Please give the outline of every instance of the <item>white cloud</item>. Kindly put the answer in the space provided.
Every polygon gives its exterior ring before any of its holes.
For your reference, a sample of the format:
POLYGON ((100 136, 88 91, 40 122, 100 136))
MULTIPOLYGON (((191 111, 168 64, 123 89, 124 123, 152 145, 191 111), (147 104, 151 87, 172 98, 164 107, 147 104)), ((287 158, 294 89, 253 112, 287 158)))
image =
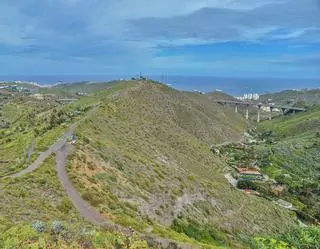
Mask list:
MULTIPOLYGON (((22 54, 22 56, 32 56, 39 64, 40 58, 55 61, 74 59, 73 63, 86 59, 98 67, 133 69, 151 66, 155 68, 172 64, 186 68, 200 68, 205 67, 207 61, 199 61, 193 62, 189 57, 163 58, 156 57, 161 45, 166 46, 198 45, 213 43, 246 41, 247 42, 259 42, 281 40, 287 40, 293 45, 300 46, 320 40, 320 12, 315 0, 198 0, 164 0, 160 1, 140 0, 36 0, 0 0, 0 46, 5 54, 22 54)), ((208 65, 212 67, 223 67, 235 63, 222 61, 215 61, 208 65)), ((46 62, 48 66, 54 62, 46 62)))

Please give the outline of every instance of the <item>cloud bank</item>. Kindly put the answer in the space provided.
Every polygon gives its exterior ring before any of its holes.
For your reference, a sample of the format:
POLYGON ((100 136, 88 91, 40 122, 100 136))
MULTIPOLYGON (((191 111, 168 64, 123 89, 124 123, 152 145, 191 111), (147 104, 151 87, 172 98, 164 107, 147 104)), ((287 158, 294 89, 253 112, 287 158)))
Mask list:
POLYGON ((313 77, 320 77, 319 55, 320 43, 320 0, 223 0, 165 0, 152 2, 147 0, 41 0, 1 0, 0 5, 0 63, 6 65, 0 69, 1 74, 15 73, 74 73, 127 74, 135 73, 142 70, 148 73, 162 73, 183 74, 187 72, 197 74, 239 74, 250 75, 267 74, 270 70, 282 76, 297 69, 313 77))

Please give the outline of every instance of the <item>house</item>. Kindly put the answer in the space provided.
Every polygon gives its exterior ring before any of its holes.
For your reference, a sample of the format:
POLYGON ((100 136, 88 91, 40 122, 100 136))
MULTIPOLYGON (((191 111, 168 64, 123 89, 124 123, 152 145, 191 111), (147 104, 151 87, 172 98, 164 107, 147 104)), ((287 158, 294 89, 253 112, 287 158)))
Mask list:
POLYGON ((260 180, 263 179, 263 175, 260 173, 259 169, 255 168, 242 168, 236 167, 237 173, 238 171, 239 178, 246 179, 256 180, 260 180))

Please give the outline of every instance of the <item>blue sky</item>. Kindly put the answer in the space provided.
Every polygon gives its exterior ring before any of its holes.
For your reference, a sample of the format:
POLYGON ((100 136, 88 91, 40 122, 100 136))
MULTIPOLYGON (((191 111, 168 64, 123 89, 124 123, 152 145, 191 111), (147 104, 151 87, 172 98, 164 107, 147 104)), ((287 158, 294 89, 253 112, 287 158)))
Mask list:
POLYGON ((0 0, 0 75, 71 74, 95 75, 99 74, 126 75, 142 72, 146 74, 191 75, 238 77, 320 78, 320 0, 164 0, 158 1, 140 0, 0 0))

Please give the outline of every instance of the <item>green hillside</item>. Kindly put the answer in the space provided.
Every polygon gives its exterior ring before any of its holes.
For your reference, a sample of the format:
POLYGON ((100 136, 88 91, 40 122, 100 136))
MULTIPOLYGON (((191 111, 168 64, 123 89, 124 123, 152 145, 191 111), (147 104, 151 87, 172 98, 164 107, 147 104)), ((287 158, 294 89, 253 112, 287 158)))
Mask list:
MULTIPOLYGON (((17 116, 5 114, 11 121, 9 128, 2 131, 0 143, 6 150, 1 155, 7 162, 1 163, 0 196, 4 201, 0 208, 0 248, 28 248, 30 244, 37 248, 54 248, 54 242, 62 248, 158 248, 161 246, 150 243, 150 237, 162 240, 161 248, 177 248, 177 244, 189 244, 188 248, 247 248, 248 240, 243 238, 280 234, 298 227, 294 213, 286 210, 263 198, 250 195, 231 187, 224 176, 227 166, 225 160, 211 152, 211 145, 240 140, 247 126, 245 120, 239 115, 235 114, 232 108, 223 107, 215 103, 206 95, 179 91, 158 83, 145 81, 131 81, 101 85, 102 89, 92 89, 89 96, 79 96, 79 101, 66 105, 47 105, 28 96, 22 99, 11 99, 4 107, 17 116), (44 161, 38 169, 21 177, 15 178, 2 177, 17 172, 28 166, 25 144, 35 143, 31 155, 30 162, 34 161, 37 157, 59 138, 75 123, 78 123, 75 132, 76 141, 74 145, 68 144, 72 149, 68 159, 67 171, 70 179, 85 201, 97 209, 104 219, 137 231, 129 234, 95 226, 84 220, 72 204, 60 182, 55 167, 57 158, 54 153, 44 161), (171 246, 162 247, 166 239, 173 241, 171 246), (60 232, 56 233, 56 226, 62 227, 60 232)), ((76 85, 67 87, 76 91, 80 88, 76 85)), ((53 90, 47 88, 47 93, 53 90)))
POLYGON ((242 117, 226 113, 206 97, 199 94, 182 93, 162 85, 150 83, 142 83, 134 88, 115 96, 108 96, 106 91, 106 96, 96 115, 80 126, 76 133, 82 142, 78 146, 71 159, 69 169, 71 177, 81 193, 95 206, 106 215, 122 225, 131 226, 140 231, 151 231, 157 234, 177 238, 173 231, 183 233, 203 243, 218 243, 226 244, 235 239, 239 233, 252 234, 269 233, 284 231, 294 224, 290 214, 265 200, 231 189, 223 175, 224 162, 210 152, 210 144, 239 139, 245 127, 242 117))
POLYGON ((108 89, 108 88, 112 88, 113 85, 119 83, 115 81, 111 81, 112 82, 85 82, 71 83, 73 84, 68 83, 55 85, 55 86, 47 88, 42 88, 40 89, 40 93, 53 93, 61 97, 71 97, 76 96, 80 93, 87 95, 91 95, 92 93, 108 89))
POLYGON ((320 103, 320 89, 314 89, 312 90, 288 90, 277 93, 273 93, 261 95, 259 99, 259 101, 260 101, 264 102, 269 100, 277 104, 284 105, 292 104, 305 105, 319 105, 320 103))
POLYGON ((215 100, 235 100, 237 99, 232 96, 226 93, 218 91, 214 91, 214 92, 207 93, 208 96, 211 96, 209 97, 215 100))
POLYGON ((256 148, 259 158, 267 173, 285 186, 286 190, 282 194, 284 198, 293 203, 301 212, 301 216, 307 220, 320 220, 320 152, 320 108, 316 107, 304 113, 291 117, 286 117, 264 122, 260 125, 259 130, 261 135, 267 142, 267 144, 256 148))

